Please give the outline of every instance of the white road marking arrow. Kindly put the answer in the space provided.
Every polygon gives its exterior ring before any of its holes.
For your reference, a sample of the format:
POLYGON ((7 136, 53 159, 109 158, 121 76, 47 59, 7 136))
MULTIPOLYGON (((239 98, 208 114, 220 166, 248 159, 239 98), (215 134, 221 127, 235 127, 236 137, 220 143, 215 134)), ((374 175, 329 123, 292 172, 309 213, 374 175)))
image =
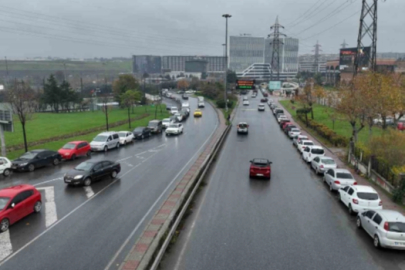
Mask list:
POLYGON ((13 252, 12 244, 11 243, 9 231, 7 230, 6 232, 0 233, 0 261, 1 261, 8 256, 13 252))
POLYGON ((43 190, 45 194, 45 203, 43 203, 45 207, 45 215, 46 227, 48 227, 57 221, 57 215, 55 199, 54 187, 53 186, 50 186, 46 187, 36 188, 39 190, 43 190))

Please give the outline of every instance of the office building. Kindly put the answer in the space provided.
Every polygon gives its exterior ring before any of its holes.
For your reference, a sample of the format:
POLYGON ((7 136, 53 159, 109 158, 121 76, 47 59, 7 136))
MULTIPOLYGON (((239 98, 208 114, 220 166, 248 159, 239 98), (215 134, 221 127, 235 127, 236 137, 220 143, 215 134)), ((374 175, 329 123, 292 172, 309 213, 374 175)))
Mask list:
POLYGON ((161 57, 159 56, 145 55, 134 55, 133 58, 133 73, 140 74, 148 73, 149 74, 157 74, 161 73, 161 68, 162 66, 161 61, 161 57))
POLYGON ((194 59, 190 60, 186 60, 185 65, 185 72, 195 72, 206 73, 207 71, 207 69, 208 61, 200 59, 194 59))
POLYGON ((225 69, 225 58, 222 56, 162 56, 162 69, 166 71, 175 72, 186 72, 186 61, 195 60, 203 60, 207 62, 207 72, 212 73, 223 73, 225 69))

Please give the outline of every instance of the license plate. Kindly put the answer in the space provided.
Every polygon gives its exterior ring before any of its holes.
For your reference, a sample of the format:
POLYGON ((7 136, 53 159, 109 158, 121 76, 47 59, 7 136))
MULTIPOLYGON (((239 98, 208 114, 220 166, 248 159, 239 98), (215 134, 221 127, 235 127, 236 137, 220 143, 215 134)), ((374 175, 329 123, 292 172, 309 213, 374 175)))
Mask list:
POLYGON ((395 242, 395 245, 405 246, 405 242, 395 242))
POLYGON ((263 176, 263 174, 256 174, 256 176, 263 176))

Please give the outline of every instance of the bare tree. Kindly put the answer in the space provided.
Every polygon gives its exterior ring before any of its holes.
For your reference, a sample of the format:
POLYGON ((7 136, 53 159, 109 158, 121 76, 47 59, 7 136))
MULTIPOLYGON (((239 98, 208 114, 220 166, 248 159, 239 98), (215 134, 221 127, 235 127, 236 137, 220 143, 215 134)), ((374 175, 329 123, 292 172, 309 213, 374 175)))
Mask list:
POLYGON ((28 150, 26 131, 26 122, 32 119, 34 113, 38 103, 38 94, 26 83, 22 81, 20 82, 16 80, 7 91, 6 94, 7 100, 10 104, 12 108, 13 113, 17 115, 22 126, 23 135, 25 151, 27 152, 28 150))

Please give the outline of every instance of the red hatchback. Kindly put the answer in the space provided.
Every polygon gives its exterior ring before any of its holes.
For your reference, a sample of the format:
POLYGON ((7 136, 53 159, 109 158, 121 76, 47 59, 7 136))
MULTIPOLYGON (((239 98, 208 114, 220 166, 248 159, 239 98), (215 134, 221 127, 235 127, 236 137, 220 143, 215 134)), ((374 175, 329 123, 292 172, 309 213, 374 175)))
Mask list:
POLYGON ((81 156, 91 156, 91 148, 89 144, 85 141, 73 141, 66 144, 60 149, 59 148, 58 152, 62 157, 63 159, 70 160, 74 160, 76 157, 81 156))
POLYGON ((25 185, 19 185, 6 188, 0 190, 0 233, 8 230, 9 226, 28 215, 34 212, 40 212, 42 205, 41 195, 39 191, 33 186, 24 184, 25 185))
POLYGON ((271 179, 271 166, 272 162, 269 161, 269 160, 261 158, 256 158, 250 161, 251 164, 250 167, 249 175, 251 178, 254 177, 263 177, 267 179, 271 179))

